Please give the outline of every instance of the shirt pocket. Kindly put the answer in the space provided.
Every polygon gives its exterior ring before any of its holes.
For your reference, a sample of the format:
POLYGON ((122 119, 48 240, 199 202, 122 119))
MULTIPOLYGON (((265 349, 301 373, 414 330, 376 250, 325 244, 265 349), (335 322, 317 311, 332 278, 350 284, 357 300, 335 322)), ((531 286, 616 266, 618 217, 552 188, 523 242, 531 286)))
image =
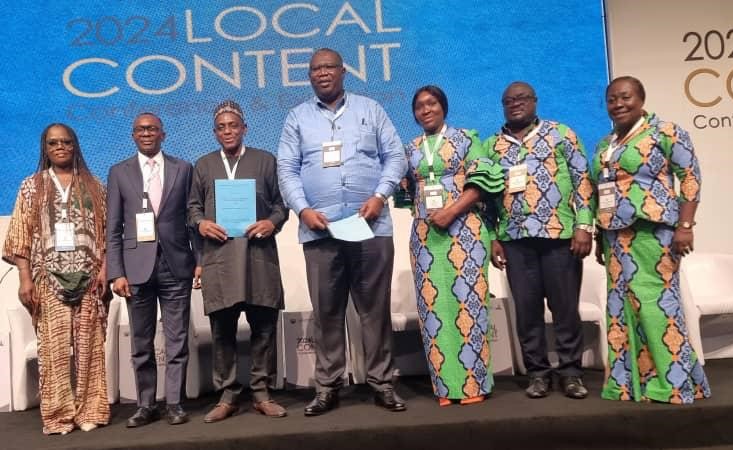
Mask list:
POLYGON ((375 130, 370 127, 361 126, 359 130, 359 141, 358 148, 360 151, 369 155, 376 155, 378 150, 377 145, 377 136, 375 130))

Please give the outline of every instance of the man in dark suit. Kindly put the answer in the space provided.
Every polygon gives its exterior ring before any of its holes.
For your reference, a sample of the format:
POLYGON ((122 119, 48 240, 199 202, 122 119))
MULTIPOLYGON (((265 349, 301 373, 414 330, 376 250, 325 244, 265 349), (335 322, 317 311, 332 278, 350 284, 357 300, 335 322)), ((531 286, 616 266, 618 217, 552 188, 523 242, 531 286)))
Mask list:
POLYGON ((139 427, 158 419, 160 415, 155 405, 157 380, 154 340, 156 328, 156 301, 160 303, 165 339, 166 369, 165 378, 166 416, 170 424, 182 424, 189 420, 181 405, 185 387, 185 377, 188 359, 188 335, 191 291, 195 268, 195 259, 192 247, 192 233, 187 224, 187 201, 192 178, 192 164, 162 153, 161 147, 165 134, 161 120, 152 113, 141 113, 134 121, 132 137, 138 149, 136 155, 113 166, 108 175, 107 262, 108 278, 113 281, 113 292, 126 299, 131 331, 132 359, 135 374, 138 410, 127 422, 127 427, 139 427))

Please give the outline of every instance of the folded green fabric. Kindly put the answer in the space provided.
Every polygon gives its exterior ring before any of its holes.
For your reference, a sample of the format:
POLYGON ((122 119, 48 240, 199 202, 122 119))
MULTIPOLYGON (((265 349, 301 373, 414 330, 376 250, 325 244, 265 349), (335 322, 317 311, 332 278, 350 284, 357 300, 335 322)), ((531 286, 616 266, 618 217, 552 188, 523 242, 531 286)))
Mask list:
POLYGON ((74 305, 80 303, 90 281, 90 274, 84 271, 68 272, 61 272, 49 271, 57 280, 63 288, 59 292, 60 296, 60 300, 68 304, 74 305))

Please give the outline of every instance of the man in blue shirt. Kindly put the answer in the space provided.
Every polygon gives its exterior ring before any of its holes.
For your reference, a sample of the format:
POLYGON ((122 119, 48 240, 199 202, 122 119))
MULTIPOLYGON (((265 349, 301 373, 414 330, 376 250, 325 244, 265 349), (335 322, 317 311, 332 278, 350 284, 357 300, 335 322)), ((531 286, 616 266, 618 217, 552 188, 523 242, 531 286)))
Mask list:
POLYGON ((316 97, 291 109, 286 119, 278 148, 278 175, 281 192, 287 204, 300 217, 299 240, 303 245, 310 296, 315 318, 316 370, 316 397, 305 409, 305 416, 320 415, 336 407, 345 367, 345 311, 350 294, 361 320, 367 369, 367 382, 375 391, 375 404, 392 411, 404 411, 407 405, 395 394, 392 382, 393 375, 390 300, 394 250, 391 219, 386 201, 406 171, 406 161, 399 136, 383 108, 374 100, 344 91, 343 82, 345 70, 341 56, 331 49, 319 49, 310 60, 310 81, 316 97), (348 242, 331 238, 326 228, 330 222, 349 217, 357 213, 369 223, 375 237, 361 242, 348 242))

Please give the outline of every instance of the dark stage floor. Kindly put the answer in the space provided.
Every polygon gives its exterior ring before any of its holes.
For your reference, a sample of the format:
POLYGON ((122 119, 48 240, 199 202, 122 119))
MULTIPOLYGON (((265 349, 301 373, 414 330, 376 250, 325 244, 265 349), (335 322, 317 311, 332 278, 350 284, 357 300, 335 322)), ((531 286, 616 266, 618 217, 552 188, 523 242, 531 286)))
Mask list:
POLYGON ((607 401, 598 398, 602 377, 601 372, 590 372, 585 377, 592 396, 582 401, 568 399, 557 392, 542 400, 530 400, 523 395, 524 381, 523 377, 498 377, 492 397, 479 405, 438 407, 432 395, 428 378, 419 377, 402 379, 397 389, 408 402, 408 412, 390 413, 374 406, 367 386, 357 386, 342 390, 341 408, 323 416, 307 418, 303 416, 303 408, 314 392, 308 390, 275 392, 275 398, 288 408, 289 416, 282 419, 269 419, 257 414, 250 408, 243 414, 215 424, 203 424, 203 416, 215 402, 213 395, 188 402, 186 406, 192 420, 187 424, 173 427, 162 421, 137 429, 125 429, 125 420, 135 410, 134 405, 113 405, 111 425, 88 433, 76 431, 66 436, 42 436, 39 410, 0 414, 0 450, 63 449, 242 449, 325 450, 360 449, 440 449, 473 448, 484 450, 501 449, 723 449, 733 448, 733 360, 708 360, 706 368, 714 396, 689 406, 607 401))

